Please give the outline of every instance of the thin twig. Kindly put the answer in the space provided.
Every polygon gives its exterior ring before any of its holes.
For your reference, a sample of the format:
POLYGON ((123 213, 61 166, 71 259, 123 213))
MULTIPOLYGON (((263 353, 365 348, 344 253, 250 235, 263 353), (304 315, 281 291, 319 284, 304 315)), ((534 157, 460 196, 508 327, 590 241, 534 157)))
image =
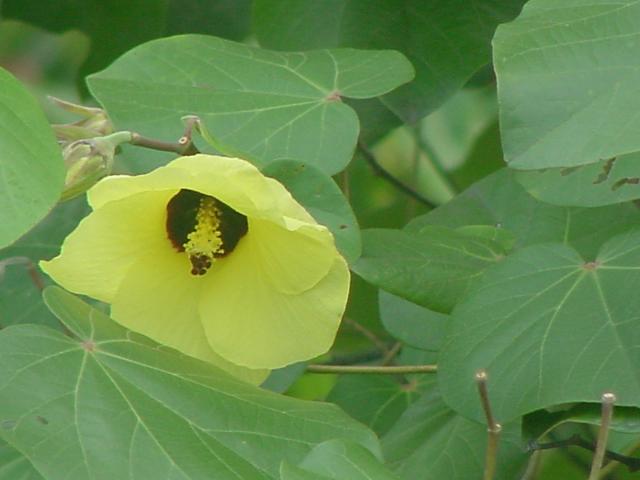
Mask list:
MULTIPOLYGON (((575 435, 565 440, 561 440, 543 443, 533 442, 529 443, 529 450, 540 450, 560 448, 571 446, 579 447, 595 453, 596 447, 594 444, 583 439, 579 435, 575 435)), ((632 457, 620 454, 609 450, 605 450, 604 458, 624 464, 628 468, 630 472, 640 471, 640 458, 632 457)))
POLYGON ((348 317, 344 317, 343 321, 345 324, 350 326, 360 333, 369 340, 379 349, 386 355, 389 353, 389 349, 385 343, 374 333, 356 321, 348 317))
MULTIPOLYGON (((605 451, 605 455, 610 461, 600 470, 600 478, 604 479, 615 469, 620 466, 620 462, 606 455, 605 451)), ((640 446, 640 442, 639 442, 624 450, 622 456, 632 458, 636 458, 631 456, 640 446)))
POLYGON ((362 141, 358 141, 358 149, 364 158, 378 175, 386 180, 398 189, 421 203, 433 209, 437 207, 437 205, 412 188, 406 185, 391 174, 379 164, 374 155, 362 141))
POLYGON ((387 352, 387 353, 382 360, 381 363, 382 366, 387 366, 391 364, 396 356, 398 354, 402 347, 402 342, 397 341, 387 352))
POLYGON ((603 461, 605 456, 606 448, 613 411, 614 405, 616 398, 613 393, 604 393, 602 396, 602 400, 601 423, 599 429, 595 451, 592 463, 590 475, 588 480, 598 480, 603 461))
POLYGON ((132 138, 130 142, 133 145, 160 151, 172 152, 181 155, 192 155, 199 152, 191 142, 184 143, 179 142, 169 142, 148 138, 132 131, 132 138))
POLYGON ((312 364, 307 367, 308 372, 319 373, 323 373, 344 374, 348 373, 365 374, 394 374, 435 373, 437 370, 437 365, 415 365, 393 366, 372 366, 350 365, 334 365, 312 364))
POLYGON ((502 427, 494 418, 489 399, 487 384, 488 377, 485 370, 480 370, 475 374, 475 378, 479 394, 486 419, 488 436, 487 439, 487 446, 485 460, 484 480, 492 480, 495 474, 497 463, 497 455, 499 438, 502 427))

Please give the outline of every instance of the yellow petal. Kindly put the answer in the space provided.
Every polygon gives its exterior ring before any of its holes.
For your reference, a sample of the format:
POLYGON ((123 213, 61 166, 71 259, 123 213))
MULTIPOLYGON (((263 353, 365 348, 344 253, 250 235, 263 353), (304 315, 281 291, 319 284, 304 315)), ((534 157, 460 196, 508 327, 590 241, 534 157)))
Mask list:
POLYGON ((251 383, 260 384, 268 374, 268 370, 259 370, 244 368, 227 361, 215 353, 209 345, 199 318, 198 303, 204 284, 201 277, 195 277, 189 274, 189 262, 185 255, 175 252, 160 259, 153 256, 143 256, 130 268, 121 285, 112 304, 111 311, 112 318, 132 331, 145 335, 159 343, 172 347, 186 354, 213 364, 235 376, 251 383))
POLYGON ((144 192, 107 204, 87 216, 64 241, 60 255, 49 261, 40 262, 41 268, 58 283, 71 292, 87 295, 102 301, 111 303, 128 269, 141 256, 147 254, 161 256, 163 252, 170 252, 172 247, 165 230, 166 202, 177 192, 167 190, 144 192))
MULTIPOLYGON (((277 368, 295 362, 312 358, 327 351, 333 342, 347 300, 349 285, 349 271, 345 261, 334 251, 333 261, 327 275, 311 288, 301 293, 291 295, 281 292, 272 280, 272 275, 285 274, 289 271, 274 271, 266 275, 263 268, 256 268, 262 261, 259 251, 247 235, 238 245, 233 253, 208 274, 200 304, 201 320, 210 345, 218 353, 231 362, 251 368, 277 368)), ((303 271, 308 268, 312 268, 313 258, 309 258, 296 266, 303 271)))
POLYGON ((278 182, 265 176, 249 162, 235 158, 199 154, 179 158, 162 167, 144 175, 132 176, 121 175, 108 177, 102 180, 89 190, 88 199, 93 208, 98 208, 106 203, 144 191, 174 189, 189 189, 213 196, 240 212, 249 217, 261 218, 283 223, 283 218, 290 218, 309 223, 315 223, 312 217, 293 199, 288 191, 278 182))
POLYGON ((244 241, 251 243, 251 248, 255 249, 258 259, 252 268, 261 268, 264 277, 279 291, 283 293, 294 294, 307 290, 315 285, 326 275, 333 264, 336 252, 332 235, 325 227, 289 220, 286 228, 272 222, 258 219, 249 219, 249 233, 244 241))

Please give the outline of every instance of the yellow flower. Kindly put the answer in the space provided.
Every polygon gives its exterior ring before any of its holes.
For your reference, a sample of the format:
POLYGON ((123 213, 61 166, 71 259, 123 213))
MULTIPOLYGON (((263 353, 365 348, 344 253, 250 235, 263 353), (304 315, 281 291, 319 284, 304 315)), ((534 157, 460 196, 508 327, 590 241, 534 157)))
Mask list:
MULTIPOLYGON (((109 303, 113 319, 130 329, 188 354, 223 366, 238 375, 247 377, 246 372, 233 365, 254 369, 271 369, 311 358, 327 351, 333 342, 346 302, 349 286, 349 272, 346 262, 337 251, 331 233, 312 218, 277 181, 266 177, 245 160, 201 154, 177 159, 147 175, 106 177, 88 191, 88 200, 93 210, 64 241, 60 255, 49 261, 40 262, 43 270, 66 289, 109 303)), ((264 372, 253 372, 253 381, 264 377, 264 372)))

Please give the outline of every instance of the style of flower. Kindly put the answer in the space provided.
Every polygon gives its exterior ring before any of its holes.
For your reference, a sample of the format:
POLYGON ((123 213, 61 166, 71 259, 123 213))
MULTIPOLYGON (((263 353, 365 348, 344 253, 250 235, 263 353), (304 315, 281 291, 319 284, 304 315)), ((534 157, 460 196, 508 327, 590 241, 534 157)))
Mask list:
POLYGON ((106 177, 88 191, 88 200, 93 210, 64 241, 60 255, 49 261, 40 262, 42 269, 65 289, 111 304, 111 318, 130 329, 190 355, 219 365, 237 375, 256 379, 264 377, 264 371, 249 373, 243 369, 272 369, 315 357, 327 351, 332 344, 346 304, 350 278, 347 264, 336 249, 331 232, 316 222, 279 182, 265 176, 251 164, 241 159, 200 154, 180 158, 145 175, 106 177))

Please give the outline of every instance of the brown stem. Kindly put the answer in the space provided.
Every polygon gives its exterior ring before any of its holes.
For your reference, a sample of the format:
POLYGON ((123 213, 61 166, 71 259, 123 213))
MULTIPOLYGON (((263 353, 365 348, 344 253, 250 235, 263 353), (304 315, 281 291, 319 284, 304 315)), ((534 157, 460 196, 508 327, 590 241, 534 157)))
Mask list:
POLYGON ((604 459, 610 426, 613 413, 613 409, 616 398, 613 393, 604 393, 602 396, 602 400, 601 423, 599 428, 595 452, 593 458, 589 480, 598 480, 604 459))
POLYGON ((433 209, 437 207, 437 205, 410 187, 406 185, 395 177, 380 165, 373 154, 365 144, 360 140, 358 143, 358 150, 376 173, 378 175, 386 180, 399 190, 420 202, 421 203, 433 209))
POLYGON ((495 474, 497 463, 497 455, 499 439, 502 427, 494 418, 489 399, 487 384, 488 377, 485 370, 480 370, 475 374, 475 378, 479 394, 486 419, 488 436, 487 439, 487 446, 485 460, 484 480, 492 480, 495 474))
POLYGON ((181 155, 193 155, 199 152, 195 146, 190 140, 184 141, 185 135, 177 142, 169 142, 148 138, 134 132, 132 132, 131 144, 145 148, 161 151, 172 152, 181 155))

